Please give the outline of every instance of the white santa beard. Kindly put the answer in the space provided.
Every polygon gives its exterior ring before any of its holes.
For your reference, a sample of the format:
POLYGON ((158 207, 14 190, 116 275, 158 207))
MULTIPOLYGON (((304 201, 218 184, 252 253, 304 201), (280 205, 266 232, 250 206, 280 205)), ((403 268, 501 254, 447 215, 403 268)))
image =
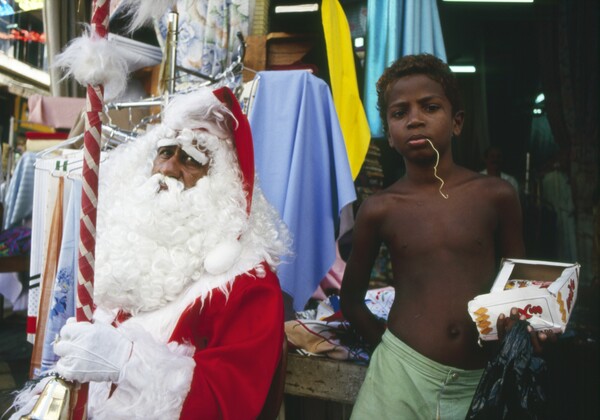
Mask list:
POLYGON ((96 274, 95 295, 96 303, 112 309, 120 309, 133 314, 157 309, 174 300, 193 282, 200 280, 205 274, 203 264, 206 255, 216 243, 224 238, 238 238, 246 228, 245 199, 236 171, 222 169, 232 165, 225 165, 199 180, 194 188, 187 190, 177 181, 154 176, 140 185, 128 185, 126 176, 122 177, 122 182, 104 195, 106 206, 99 205, 96 256, 96 274), (168 190, 157 193, 159 181, 167 182, 168 190))

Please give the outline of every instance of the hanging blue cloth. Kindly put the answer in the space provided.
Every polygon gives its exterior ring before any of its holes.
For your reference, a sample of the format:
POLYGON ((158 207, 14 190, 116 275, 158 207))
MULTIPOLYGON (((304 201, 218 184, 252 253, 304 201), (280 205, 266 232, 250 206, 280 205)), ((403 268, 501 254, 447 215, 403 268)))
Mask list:
POLYGON ((8 229, 17 226, 22 225, 24 220, 32 217, 33 207, 34 177, 35 171, 35 153, 31 152, 25 152, 21 157, 17 163, 12 177, 9 182, 5 205, 4 224, 4 229, 8 229))
POLYGON ((364 95, 365 109, 372 137, 383 137, 382 125, 377 108, 377 95, 375 85, 385 68, 397 59, 405 55, 423 53, 430 53, 446 61, 446 54, 436 0, 393 0, 387 1, 369 0, 367 11, 367 39, 365 65, 365 86, 364 95))
POLYGON ((80 180, 73 180, 63 228, 63 232, 56 277, 54 281, 51 304, 48 316, 42 353, 41 370, 45 372, 53 368, 58 359, 53 350, 53 342, 68 319, 75 316, 76 296, 78 265, 78 254, 81 200, 81 192, 82 188, 80 180))
POLYGON ((6 16, 13 15, 14 11, 13 7, 4 0, 0 0, 0 16, 6 16))
POLYGON ((294 298, 294 310, 301 310, 335 261, 336 255, 335 241, 341 208, 357 199, 343 138, 330 90, 324 81, 305 71, 294 70, 290 71, 265 71, 258 74, 259 86, 249 116, 254 141, 255 163, 261 187, 267 199, 277 210, 293 235, 293 258, 279 266, 278 274, 283 290, 294 298))

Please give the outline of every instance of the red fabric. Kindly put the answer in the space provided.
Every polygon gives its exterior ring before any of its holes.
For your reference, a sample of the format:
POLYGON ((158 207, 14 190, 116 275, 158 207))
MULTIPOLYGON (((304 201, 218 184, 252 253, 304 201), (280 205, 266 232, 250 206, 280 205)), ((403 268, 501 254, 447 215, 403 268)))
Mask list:
POLYGON ((33 316, 29 316, 27 317, 26 328, 26 333, 29 334, 35 334, 36 330, 37 321, 37 317, 33 316))
POLYGON ((69 138, 69 133, 63 132, 46 133, 34 132, 25 132, 25 136, 27 140, 61 140, 69 138))
POLYGON ((182 408, 180 419, 255 419, 262 409, 275 371, 281 355, 283 339, 283 305, 281 289, 277 278, 268 268, 266 278, 255 278, 253 273, 237 276, 228 297, 218 290, 214 290, 212 296, 206 299, 203 305, 199 300, 183 314, 171 337, 171 341, 194 344, 197 348, 194 357, 196 365, 190 391, 182 408))

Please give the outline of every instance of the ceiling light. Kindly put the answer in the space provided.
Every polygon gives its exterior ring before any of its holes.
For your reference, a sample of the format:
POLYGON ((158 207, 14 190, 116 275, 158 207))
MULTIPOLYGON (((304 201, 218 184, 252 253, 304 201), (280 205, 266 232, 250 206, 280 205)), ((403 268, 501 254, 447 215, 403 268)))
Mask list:
POLYGON ((457 73, 474 73, 477 71, 476 70, 475 66, 471 65, 451 65, 450 68, 452 72, 457 73))
POLYGON ((319 3, 306 3, 308 4, 285 5, 275 6, 275 14, 291 13, 315 12, 319 10, 319 3))
POLYGON ((544 101, 545 99, 545 95, 542 93, 541 93, 536 97, 535 102, 537 104, 538 104, 544 101))
POLYGON ((442 1, 449 2, 469 2, 488 3, 533 3, 534 0, 444 0, 442 1))

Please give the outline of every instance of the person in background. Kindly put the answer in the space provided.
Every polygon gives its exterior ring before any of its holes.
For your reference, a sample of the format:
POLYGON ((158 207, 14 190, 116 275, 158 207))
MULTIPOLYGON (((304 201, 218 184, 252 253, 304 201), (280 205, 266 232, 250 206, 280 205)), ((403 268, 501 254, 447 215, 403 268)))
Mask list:
MULTIPOLYGON (((283 349, 283 306, 281 289, 274 270, 289 247, 288 233, 282 221, 255 184, 251 134, 249 125, 230 89, 203 89, 173 97, 165 110, 162 123, 143 136, 114 150, 101 169, 97 232, 94 322, 66 323, 55 342, 54 351, 59 357, 55 371, 66 379, 90 384, 88 414, 89 418, 130 418, 161 419, 189 418, 256 419, 263 408, 283 349)), ((34 390, 20 395, 16 401, 24 403, 19 413, 28 413, 37 399, 30 397, 44 385, 42 380, 34 390)))
POLYGON ((550 207, 556 215, 556 222, 553 227, 556 233, 555 250, 556 259, 560 261, 571 262, 577 261, 577 248, 575 218, 575 209, 571 184, 568 175, 568 155, 565 153, 555 153, 542 168, 540 175, 540 191, 542 203, 550 207))
POLYGON ((352 418, 456 419, 465 417, 487 360, 491 357, 489 349, 478 346, 478 332, 467 311, 467 303, 477 295, 488 292, 497 272, 497 256, 523 258, 525 253, 522 231, 522 214, 517 190, 498 177, 484 176, 456 164, 452 158, 451 143, 461 132, 464 116, 460 103, 457 83, 447 64, 432 55, 423 54, 402 57, 385 70, 377 84, 378 106, 389 145, 403 157, 407 173, 389 187, 368 197, 359 208, 354 228, 352 248, 342 283, 341 308, 344 315, 375 348, 365 379, 352 412, 352 418), (370 313, 364 301, 372 268, 382 242, 390 251, 395 297, 386 325, 370 313))
POLYGON ((484 154, 484 158, 485 168, 480 172, 483 174, 492 176, 499 177, 504 180, 511 184, 517 191, 520 191, 519 184, 517 180, 512 176, 502 171, 503 163, 503 154, 501 149, 495 146, 491 146, 486 149, 484 154))

